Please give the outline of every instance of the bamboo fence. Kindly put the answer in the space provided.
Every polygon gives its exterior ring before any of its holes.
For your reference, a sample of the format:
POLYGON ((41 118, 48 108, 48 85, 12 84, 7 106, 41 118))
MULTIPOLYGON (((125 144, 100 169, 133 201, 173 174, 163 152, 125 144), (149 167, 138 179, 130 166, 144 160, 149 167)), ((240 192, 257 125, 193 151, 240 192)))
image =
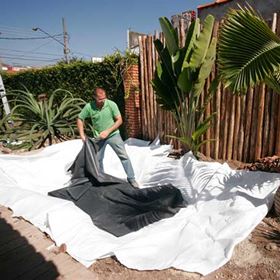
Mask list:
MULTIPOLYGON (((251 162, 262 157, 276 155, 280 156, 280 96, 262 84, 254 88, 250 88, 246 95, 240 96, 234 95, 220 83, 214 97, 208 105, 204 114, 204 118, 215 112, 215 119, 212 126, 203 137, 203 139, 215 139, 202 146, 200 151, 206 155, 215 159, 232 160, 237 160, 245 162, 251 162)), ((176 134, 176 125, 171 113, 161 109, 157 103, 156 98, 151 83, 158 59, 158 55, 154 46, 153 41, 158 38, 164 43, 163 33, 157 33, 150 35, 139 36, 140 64, 141 111, 141 119, 142 135, 144 139, 154 140, 158 135, 163 143, 172 143, 176 149, 181 144, 168 136, 176 134)), ((178 33, 180 47, 184 44, 187 26, 186 28, 182 19, 179 23, 178 33)), ((200 102, 203 104, 205 96, 204 92, 209 88, 211 82, 215 77, 217 73, 217 66, 215 66, 206 82, 204 91, 201 95, 200 102)), ((271 24, 271 29, 280 36, 280 14, 274 14, 271 24)), ((221 23, 217 22, 214 24, 213 36, 218 36, 218 30, 221 23)))

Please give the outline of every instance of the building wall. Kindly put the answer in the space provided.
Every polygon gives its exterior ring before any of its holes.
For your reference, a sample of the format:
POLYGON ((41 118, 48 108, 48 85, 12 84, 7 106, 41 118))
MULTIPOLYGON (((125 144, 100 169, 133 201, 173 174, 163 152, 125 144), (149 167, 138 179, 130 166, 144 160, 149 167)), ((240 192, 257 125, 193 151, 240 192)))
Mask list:
POLYGON ((226 13, 228 12, 229 8, 238 8, 238 3, 242 6, 246 5, 246 3, 247 3, 253 7, 259 14, 261 14, 264 19, 268 21, 272 21, 273 13, 278 12, 280 12, 280 0, 233 0, 226 3, 224 3, 218 4, 201 9, 198 9, 198 17, 203 20, 208 14, 212 14, 216 19, 217 20, 221 20, 226 13))
POLYGON ((125 119, 127 134, 128 137, 139 138, 141 137, 141 130, 140 107, 140 98, 139 85, 140 87, 139 80, 139 68, 138 64, 129 66, 129 69, 125 72, 124 79, 124 86, 126 98, 125 99, 125 119))

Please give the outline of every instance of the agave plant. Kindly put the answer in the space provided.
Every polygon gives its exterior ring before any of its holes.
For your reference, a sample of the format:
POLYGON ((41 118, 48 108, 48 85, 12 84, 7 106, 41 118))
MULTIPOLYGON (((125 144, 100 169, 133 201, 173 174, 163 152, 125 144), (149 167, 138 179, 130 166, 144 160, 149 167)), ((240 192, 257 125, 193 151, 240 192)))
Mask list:
POLYGON ((160 23, 166 42, 166 46, 159 40, 154 41, 155 46, 160 58, 155 72, 155 76, 152 83, 156 95, 157 101, 162 108, 172 112, 178 128, 178 135, 174 137, 183 143, 186 150, 191 150, 196 154, 202 144, 206 142, 201 140, 201 136, 205 133, 210 126, 213 115, 203 121, 203 115, 206 106, 215 91, 215 86, 217 86, 217 80, 212 84, 211 91, 207 92, 204 106, 199 106, 199 99, 204 87, 206 79, 209 77, 216 57, 216 38, 212 37, 214 21, 214 17, 210 15, 206 18, 201 31, 200 19, 196 19, 191 25, 187 33, 184 47, 179 47, 178 34, 167 18, 163 17, 159 19, 160 23))
POLYGON ((218 53, 218 59, 220 75, 224 81, 226 86, 230 88, 235 93, 245 93, 249 87, 253 86, 261 82, 265 82, 269 86, 273 88, 276 92, 280 93, 280 38, 273 32, 262 18, 250 7, 240 8, 237 10, 231 10, 226 17, 219 36, 218 53))
POLYGON ((40 148, 46 145, 51 145, 54 143, 66 140, 74 136, 75 134, 76 120, 77 116, 85 102, 79 98, 73 98, 72 94, 68 91, 60 89, 56 89, 49 97, 48 100, 44 100, 38 101, 34 96, 34 95, 27 90, 23 91, 20 90, 14 91, 11 94, 14 98, 15 105, 11 113, 12 116, 17 128, 15 132, 18 139, 23 141, 28 144, 30 149, 40 148), (58 94, 63 95, 60 102, 54 102, 58 94))

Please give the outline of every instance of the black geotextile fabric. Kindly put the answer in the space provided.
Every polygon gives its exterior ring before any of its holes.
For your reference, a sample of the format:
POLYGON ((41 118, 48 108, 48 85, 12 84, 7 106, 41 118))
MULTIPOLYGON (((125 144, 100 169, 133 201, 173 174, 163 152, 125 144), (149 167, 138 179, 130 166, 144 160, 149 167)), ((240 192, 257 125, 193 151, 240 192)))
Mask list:
POLYGON ((121 236, 131 232, 136 231, 147 225, 172 216, 179 211, 179 209, 186 206, 180 191, 171 185, 165 185, 142 189, 136 189, 126 182, 110 175, 99 172, 98 155, 98 146, 95 141, 91 139, 87 139, 84 144, 82 149, 69 169, 72 173, 71 185, 67 187, 50 192, 49 195, 73 201, 76 205, 88 214, 89 214, 94 224, 100 228, 116 236, 121 236))

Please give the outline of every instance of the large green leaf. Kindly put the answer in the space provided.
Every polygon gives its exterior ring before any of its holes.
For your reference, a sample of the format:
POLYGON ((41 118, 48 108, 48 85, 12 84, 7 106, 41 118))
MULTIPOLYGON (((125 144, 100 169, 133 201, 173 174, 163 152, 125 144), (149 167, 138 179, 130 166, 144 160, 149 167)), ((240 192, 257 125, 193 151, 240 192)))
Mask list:
POLYGON ((199 68, 202 63, 207 53, 208 48, 211 41, 213 28, 215 18, 211 15, 208 15, 204 21, 203 30, 201 31, 199 36, 194 43, 194 46, 192 54, 190 60, 190 67, 197 68, 198 66, 199 68))
POLYGON ((277 93, 280 94, 280 83, 277 77, 278 76, 272 75, 265 78, 265 83, 277 93))
POLYGON ((189 67, 185 67, 181 73, 180 73, 177 84, 181 90, 182 91, 187 94, 191 91, 193 86, 192 73, 192 69, 189 67))
POLYGON ((238 10, 231 10, 227 17, 221 30, 219 40, 218 57, 219 67, 221 78, 225 81, 225 85, 229 87, 234 92, 246 92, 248 88, 264 80, 275 72, 279 68, 280 60, 280 39, 272 31, 266 23, 250 8, 242 8, 238 10))
POLYGON ((179 49, 178 42, 178 37, 176 31, 171 24, 169 20, 165 17, 161 17, 159 20, 166 42, 167 47, 171 56, 174 56, 178 50, 179 49))
POLYGON ((212 68, 216 58, 216 42, 217 42, 216 38, 212 38, 211 44, 207 50, 206 56, 203 62, 202 63, 201 68, 200 68, 198 77, 194 85, 193 90, 195 96, 199 96, 203 90, 205 83, 206 80, 209 76, 212 70, 212 68))
POLYGON ((198 36, 200 27, 200 20, 198 17, 196 20, 192 22, 188 30, 185 42, 185 46, 186 50, 184 59, 182 67, 182 71, 184 67, 189 67, 189 63, 190 57, 192 53, 194 46, 194 44, 198 36))

